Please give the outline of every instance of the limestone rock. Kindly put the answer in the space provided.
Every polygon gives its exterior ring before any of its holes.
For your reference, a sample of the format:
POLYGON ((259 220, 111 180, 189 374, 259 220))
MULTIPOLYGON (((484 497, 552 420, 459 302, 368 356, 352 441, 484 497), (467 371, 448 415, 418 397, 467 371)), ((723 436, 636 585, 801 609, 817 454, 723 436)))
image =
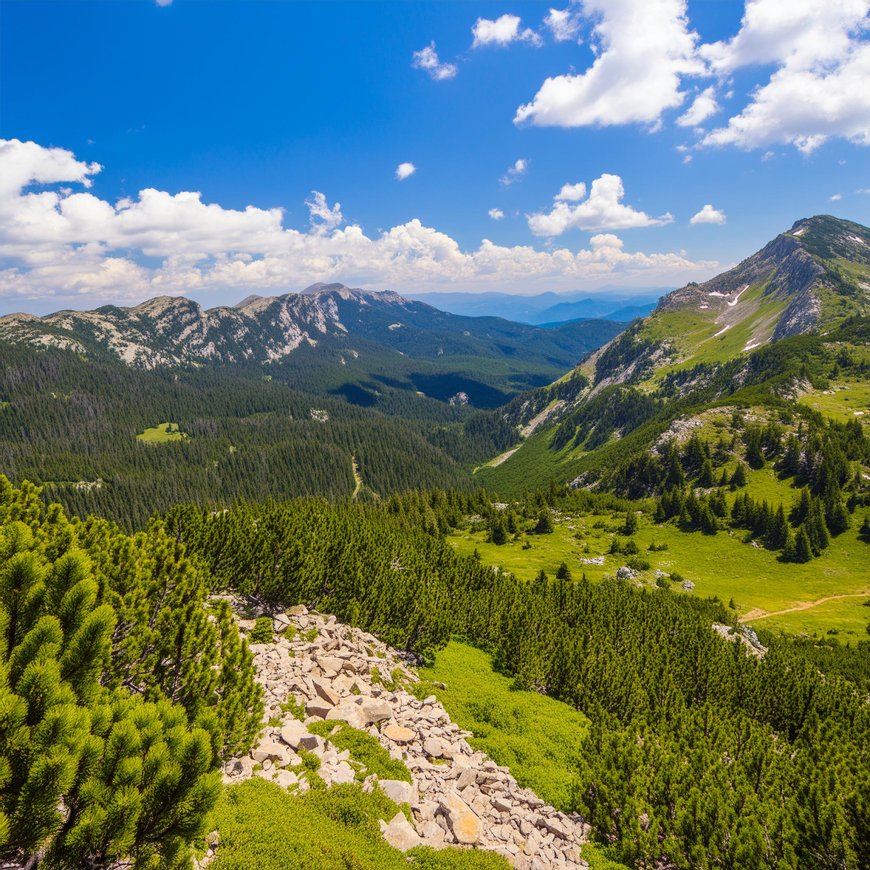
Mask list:
POLYGON ((383 779, 378 781, 378 785, 390 800, 399 805, 406 803, 410 804, 414 796, 414 789, 411 783, 400 780, 383 779))
POLYGON ((383 838, 387 843, 403 852, 424 844, 424 842, 414 829, 403 813, 399 812, 388 824, 381 821, 383 838))
POLYGON ((416 735, 414 731, 409 728, 400 725, 390 724, 383 729, 382 733, 391 740, 397 743, 403 744, 408 743, 415 739, 416 735))
POLYGON ((371 724, 387 720, 391 718, 393 714, 393 710, 391 705, 387 701, 378 699, 367 699, 360 705, 366 720, 366 724, 371 724))
POLYGON ((324 719, 333 706, 321 699, 316 699, 308 702, 305 706, 306 715, 320 719, 324 719))
POLYGON ((457 793, 447 793, 438 803, 447 818, 450 828, 458 843, 472 845, 479 841, 481 833, 481 821, 479 817, 457 793))
POLYGON ((362 708, 358 704, 351 702, 343 702, 328 711, 325 718, 328 720, 342 720, 352 727, 359 729, 364 729, 367 724, 362 708))
POLYGON ((441 740, 436 737, 429 737, 424 740, 423 748, 426 755, 434 758, 438 758, 442 757, 444 751, 444 747, 441 740))
POLYGON ((292 749, 295 750, 299 748, 300 740, 306 736, 310 736, 308 731, 302 723, 295 719, 293 719, 284 724, 279 733, 280 739, 292 749))

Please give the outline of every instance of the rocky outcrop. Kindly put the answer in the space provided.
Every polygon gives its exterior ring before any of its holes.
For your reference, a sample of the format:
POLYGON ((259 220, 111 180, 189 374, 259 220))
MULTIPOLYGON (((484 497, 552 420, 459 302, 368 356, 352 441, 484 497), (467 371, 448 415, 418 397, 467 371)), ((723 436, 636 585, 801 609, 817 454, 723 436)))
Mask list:
MULTIPOLYGON (((422 844, 437 848, 452 845, 494 850, 522 870, 562 870, 586 866, 579 853, 588 829, 579 817, 560 812, 517 783, 507 768, 498 765, 467 742, 471 732, 460 730, 434 695, 419 699, 412 691, 418 680, 412 663, 371 635, 299 606, 271 615, 276 635, 274 643, 251 645, 259 680, 265 690, 266 710, 260 741, 247 756, 230 760, 224 767, 224 782, 233 783, 257 774, 301 793, 308 788, 299 753, 315 753, 321 761, 317 772, 328 785, 362 779, 364 789, 381 788, 396 804, 410 804, 411 820, 401 813, 382 825, 384 840, 403 851, 422 844), (309 729, 317 722, 342 721, 373 735, 394 759, 404 762, 413 781, 381 779, 361 769, 347 751, 341 752, 309 729), (291 712, 305 709, 302 722, 291 712)), ((253 628, 254 620, 238 620, 244 632, 253 628)))

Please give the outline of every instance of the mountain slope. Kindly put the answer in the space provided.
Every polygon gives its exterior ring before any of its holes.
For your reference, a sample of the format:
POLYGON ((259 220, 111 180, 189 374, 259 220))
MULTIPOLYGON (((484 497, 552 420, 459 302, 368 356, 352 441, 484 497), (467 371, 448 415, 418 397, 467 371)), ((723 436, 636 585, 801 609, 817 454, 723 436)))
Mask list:
POLYGON ((870 309, 870 228, 825 215, 802 219, 737 266, 702 284, 691 283, 665 296, 651 315, 602 350, 585 370, 594 374, 594 384, 637 383, 700 363, 719 363, 783 338, 835 326, 849 316, 867 314, 870 309))
POLYGON ((806 414, 805 406, 794 407, 804 394, 830 392, 829 379, 837 378, 836 394, 851 397, 852 405, 834 402, 833 420, 846 411, 846 419, 869 419, 862 399, 870 355, 866 352, 870 293, 870 229, 823 215, 802 220, 734 268, 702 284, 690 284, 664 297, 650 316, 638 322, 554 384, 518 395, 502 409, 503 418, 516 428, 518 444, 478 471, 478 481, 503 496, 526 490, 530 480, 566 482, 588 473, 585 484, 602 478, 632 455, 652 451, 660 435, 673 426, 691 425, 710 402, 745 407, 787 402, 793 413, 806 414))
POLYGON ((285 360, 301 348, 322 345, 352 347, 352 341, 363 339, 409 356, 432 359, 448 356, 483 356, 508 359, 521 355, 525 361, 565 369, 573 366, 582 354, 614 336, 622 327, 608 322, 575 323, 552 329, 543 329, 494 318, 471 318, 445 313, 424 303, 411 301, 391 292, 368 292, 335 284, 317 284, 303 292, 274 297, 249 297, 234 307, 204 308, 184 297, 158 297, 131 308, 108 306, 89 312, 64 311, 42 317, 16 314, 0 318, 0 338, 11 342, 68 349, 85 354, 108 354, 134 367, 151 368, 195 362, 233 363, 243 361, 267 363, 285 360))

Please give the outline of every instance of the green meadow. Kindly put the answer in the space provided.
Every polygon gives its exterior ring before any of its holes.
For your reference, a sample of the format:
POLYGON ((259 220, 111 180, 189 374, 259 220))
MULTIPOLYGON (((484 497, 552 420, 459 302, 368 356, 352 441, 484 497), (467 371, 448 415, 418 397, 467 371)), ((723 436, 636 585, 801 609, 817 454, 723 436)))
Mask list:
MULTIPOLYGON (((830 547, 820 557, 803 564, 780 562, 777 553, 748 540, 744 530, 719 531, 715 536, 682 530, 672 523, 655 524, 647 514, 638 514, 639 528, 633 537, 642 556, 651 566, 637 577, 639 583, 654 586, 657 572, 676 573, 695 584, 694 590, 686 594, 677 583, 671 586, 676 593, 708 597, 717 596, 726 604, 733 599, 736 614, 743 618, 765 617, 757 625, 767 629, 821 636, 835 631, 841 640, 863 639, 870 610, 862 606, 870 595, 870 572, 867 567, 870 549, 857 535, 863 516, 860 510, 854 515, 852 528, 832 540, 830 547), (820 599, 845 595, 854 596, 816 605, 820 599), (798 606, 807 609, 783 614, 778 613, 798 606), (649 551, 650 544, 668 547, 659 551, 649 551)), ((552 577, 564 561, 575 578, 584 573, 591 581, 614 575, 628 557, 609 553, 612 540, 618 535, 624 519, 621 514, 555 515, 552 535, 521 535, 502 546, 487 542, 487 531, 458 530, 448 539, 459 551, 469 555, 476 550, 484 562, 529 580, 543 570, 552 577)), ((756 498, 767 498, 773 505, 783 501, 788 509, 798 492, 776 478, 768 468, 751 473, 747 490, 756 498)))
MULTIPOLYGON (((500 765, 507 766, 520 784, 533 789, 540 797, 558 808, 568 811, 572 806, 571 791, 575 776, 577 755, 588 726, 586 717, 569 705, 537 693, 516 688, 513 680, 495 670, 490 656, 482 650, 454 640, 438 653, 433 667, 419 670, 422 681, 416 689, 421 694, 435 694, 458 725, 474 734, 469 743, 487 754, 500 765)), ((591 870, 624 870, 624 866, 609 859, 599 847, 591 843, 583 846, 583 857, 589 862, 591 870)))
POLYGON ((165 422, 150 428, 147 428, 135 437, 141 441, 148 443, 162 443, 182 441, 189 437, 186 433, 182 432, 177 423, 165 422))

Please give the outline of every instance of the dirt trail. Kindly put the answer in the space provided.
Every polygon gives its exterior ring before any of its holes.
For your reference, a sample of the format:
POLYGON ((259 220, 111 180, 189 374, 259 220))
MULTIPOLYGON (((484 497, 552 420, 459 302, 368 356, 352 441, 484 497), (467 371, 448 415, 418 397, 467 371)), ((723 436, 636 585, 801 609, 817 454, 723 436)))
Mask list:
POLYGON ((807 610, 830 601, 847 598, 866 597, 870 595, 869 591, 864 592, 841 594, 824 597, 814 601, 804 602, 792 607, 770 612, 765 612, 759 609, 755 609, 748 612, 741 620, 744 623, 795 612, 807 610))
POLYGON ((352 470, 355 483, 355 488, 351 498, 356 500, 363 487, 363 481, 358 462, 354 453, 352 456, 352 470))

